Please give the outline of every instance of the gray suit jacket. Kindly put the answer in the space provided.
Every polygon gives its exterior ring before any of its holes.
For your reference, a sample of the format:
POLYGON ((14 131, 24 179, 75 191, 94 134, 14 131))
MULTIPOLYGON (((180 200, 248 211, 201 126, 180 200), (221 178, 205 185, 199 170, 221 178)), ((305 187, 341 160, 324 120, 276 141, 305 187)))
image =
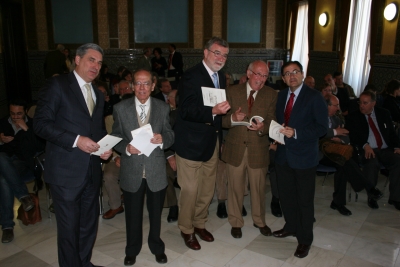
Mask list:
MULTIPOLYGON (((113 116, 114 120, 112 135, 124 138, 121 142, 115 146, 115 150, 121 153, 120 185, 123 190, 134 193, 138 190, 142 182, 143 172, 144 168, 148 186, 153 193, 164 189, 167 185, 167 178, 164 152, 158 146, 148 157, 144 155, 132 155, 128 156, 126 153, 126 147, 132 139, 131 131, 140 127, 138 121, 135 103, 135 97, 125 100, 114 106, 113 116)), ((174 141, 174 133, 171 128, 169 122, 169 106, 165 103, 157 99, 150 98, 150 115, 149 122, 154 133, 161 133, 163 140, 163 149, 170 147, 174 141)))

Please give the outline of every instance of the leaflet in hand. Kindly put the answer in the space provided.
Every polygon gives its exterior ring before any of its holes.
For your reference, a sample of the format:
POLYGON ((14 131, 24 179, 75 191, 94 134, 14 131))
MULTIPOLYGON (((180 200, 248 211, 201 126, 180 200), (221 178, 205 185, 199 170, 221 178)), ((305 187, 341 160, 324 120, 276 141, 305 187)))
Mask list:
POLYGON ((206 87, 201 87, 202 91, 203 101, 204 105, 207 106, 213 107, 219 103, 226 101, 226 94, 225 89, 212 88, 206 87))
POLYGON ((99 156, 105 152, 111 149, 123 139, 121 138, 110 135, 105 135, 101 140, 96 143, 100 145, 100 146, 99 150, 95 152, 91 153, 91 155, 95 155, 99 156))
POLYGON ((231 122, 231 126, 244 126, 248 127, 251 126, 251 122, 252 121, 256 119, 261 122, 265 121, 264 120, 261 116, 254 116, 249 120, 250 122, 242 121, 237 121, 239 122, 233 121, 231 122))
POLYGON ((281 133, 280 132, 281 129, 284 129, 284 127, 276 122, 277 121, 272 120, 269 129, 269 137, 273 139, 282 144, 285 144, 284 137, 285 136, 281 133))
POLYGON ((161 146, 159 147, 162 148, 162 144, 154 144, 150 143, 150 141, 153 137, 154 136, 151 125, 147 124, 131 132, 133 138, 130 144, 140 151, 142 153, 138 155, 144 154, 148 157, 157 146, 161 146))

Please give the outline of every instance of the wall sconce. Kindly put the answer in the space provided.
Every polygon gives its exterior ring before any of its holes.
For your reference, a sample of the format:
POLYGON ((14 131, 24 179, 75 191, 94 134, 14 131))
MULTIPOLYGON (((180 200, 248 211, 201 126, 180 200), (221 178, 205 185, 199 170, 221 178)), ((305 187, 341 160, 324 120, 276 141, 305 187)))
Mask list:
POLYGON ((328 23, 328 16, 327 12, 322 13, 319 17, 319 25, 322 25, 320 26, 325 27, 328 23))
POLYGON ((396 17, 397 13, 397 7, 395 3, 390 3, 392 4, 387 5, 385 9, 384 10, 384 16, 386 20, 391 21, 396 17))

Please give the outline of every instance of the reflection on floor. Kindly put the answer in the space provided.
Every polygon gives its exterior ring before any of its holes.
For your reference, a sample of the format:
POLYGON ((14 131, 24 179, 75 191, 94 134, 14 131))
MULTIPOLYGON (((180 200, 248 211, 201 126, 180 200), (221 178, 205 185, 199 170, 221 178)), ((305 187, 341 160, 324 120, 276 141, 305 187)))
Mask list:
MULTIPOLYGON (((303 259, 299 259, 293 256, 297 244, 296 239, 292 237, 283 239, 262 236, 257 229, 252 226, 249 197, 245 197, 245 206, 249 212, 243 228, 243 237, 235 240, 230 234, 231 227, 226 219, 219 219, 216 215, 217 201, 213 201, 209 210, 209 220, 206 227, 216 237, 213 243, 200 242, 202 249, 198 251, 188 249, 181 238, 176 223, 167 223, 168 209, 164 209, 162 219, 162 238, 166 245, 166 253, 168 257, 168 266, 194 266, 198 267, 213 266, 252 266, 281 266, 285 267, 296 266, 352 266, 400 266, 399 250, 400 246, 400 212, 392 206, 387 204, 388 196, 388 189, 386 189, 385 197, 377 203, 381 206, 378 210, 371 210, 366 203, 367 198, 364 190, 359 196, 358 202, 354 202, 354 191, 352 201, 347 204, 347 208, 354 214, 348 218, 329 208, 333 189, 333 179, 332 174, 321 187, 323 177, 316 177, 314 240, 309 256, 303 259)), ((16 221, 14 242, 7 244, 0 244, 0 266, 37 267, 57 266, 56 226, 54 214, 49 220, 46 205, 45 192, 41 191, 40 196, 43 221, 33 226, 24 226, 20 221, 16 221)), ((100 220, 97 240, 93 252, 92 262, 97 265, 112 266, 123 266, 125 242, 125 225, 124 214, 119 214, 112 220, 100 220)), ((147 214, 145 214, 144 225, 143 247, 134 266, 160 266, 155 260, 147 245, 147 233, 149 226, 147 214)), ((270 187, 267 185, 267 210, 266 221, 272 230, 280 230, 285 221, 281 218, 276 218, 270 214, 269 203, 271 199, 270 187)), ((386 177, 381 176, 378 186, 382 190, 386 177)), ((107 195, 105 195, 104 202, 107 211, 107 195)), ((20 204, 16 200, 15 211, 20 204)))

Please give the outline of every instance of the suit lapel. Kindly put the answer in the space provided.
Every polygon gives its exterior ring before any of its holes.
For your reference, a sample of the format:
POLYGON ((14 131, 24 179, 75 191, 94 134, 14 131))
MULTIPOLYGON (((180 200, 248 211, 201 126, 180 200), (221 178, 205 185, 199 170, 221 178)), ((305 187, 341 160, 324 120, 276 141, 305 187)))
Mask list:
POLYGON ((75 95, 82 108, 86 111, 89 116, 89 111, 81 89, 79 86, 78 82, 73 72, 72 72, 68 74, 69 76, 68 78, 70 82, 70 86, 71 90, 75 95))

